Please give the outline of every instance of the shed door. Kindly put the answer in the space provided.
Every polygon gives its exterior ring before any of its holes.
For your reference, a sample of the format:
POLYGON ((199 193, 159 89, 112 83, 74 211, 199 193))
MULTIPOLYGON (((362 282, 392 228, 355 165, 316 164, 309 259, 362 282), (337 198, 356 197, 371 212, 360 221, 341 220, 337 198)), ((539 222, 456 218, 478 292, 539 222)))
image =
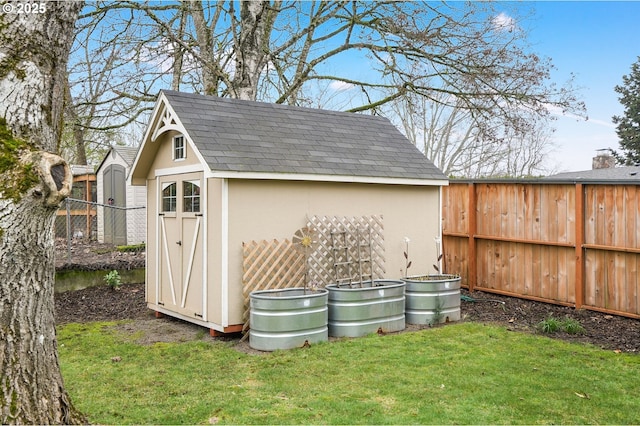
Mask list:
POLYGON ((112 164, 105 168, 103 175, 103 180, 104 208, 104 242, 119 245, 123 245, 127 244, 126 233, 127 233, 126 226, 126 169, 122 165, 112 164))
POLYGON ((197 173, 191 175, 164 177, 159 180, 159 200, 160 204, 158 225, 159 275, 160 281, 159 302, 169 310, 191 317, 202 318, 203 276, 203 219, 200 190, 202 185, 201 178, 197 173))

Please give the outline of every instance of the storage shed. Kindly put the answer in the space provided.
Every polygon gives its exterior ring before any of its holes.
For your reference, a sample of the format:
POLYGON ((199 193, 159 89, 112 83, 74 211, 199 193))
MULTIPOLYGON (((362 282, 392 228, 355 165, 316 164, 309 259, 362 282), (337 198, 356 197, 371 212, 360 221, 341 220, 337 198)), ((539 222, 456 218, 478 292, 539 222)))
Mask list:
POLYGON ((117 245, 132 245, 144 243, 146 239, 146 213, 145 209, 146 203, 146 188, 142 186, 132 186, 126 181, 136 155, 138 148, 125 146, 116 146, 109 149, 96 171, 97 189, 97 201, 99 205, 97 217, 97 240, 102 243, 111 243, 117 245))
POLYGON ((385 118, 374 116, 237 100, 168 91, 159 95, 129 178, 133 185, 146 185, 148 225, 146 293, 147 305, 153 310, 199 324, 219 332, 238 332, 243 326, 243 243, 254 240, 271 240, 275 238, 291 238, 295 231, 306 226, 310 217, 359 217, 373 215, 384 219, 385 276, 398 279, 407 265, 404 252, 410 239, 411 273, 427 273, 436 259, 435 239, 441 235, 441 187, 448 184, 447 177, 385 118))

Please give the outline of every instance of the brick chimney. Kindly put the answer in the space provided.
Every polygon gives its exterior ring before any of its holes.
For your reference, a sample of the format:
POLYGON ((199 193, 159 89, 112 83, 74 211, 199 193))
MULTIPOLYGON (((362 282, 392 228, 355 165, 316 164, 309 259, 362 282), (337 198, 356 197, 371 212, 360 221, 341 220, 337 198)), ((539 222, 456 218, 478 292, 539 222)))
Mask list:
POLYGON ((610 149, 596 149, 597 154, 592 160, 592 169, 596 169, 615 168, 615 159, 610 153, 610 149))

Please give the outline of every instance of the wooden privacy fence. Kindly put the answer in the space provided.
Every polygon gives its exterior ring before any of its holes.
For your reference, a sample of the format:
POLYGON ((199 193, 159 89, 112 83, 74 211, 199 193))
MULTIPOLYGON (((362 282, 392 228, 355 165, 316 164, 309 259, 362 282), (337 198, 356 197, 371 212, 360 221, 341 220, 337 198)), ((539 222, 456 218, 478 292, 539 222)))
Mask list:
POLYGON ((482 290, 536 300, 640 318, 640 185, 622 183, 618 184, 580 183, 492 181, 460 182, 453 181, 443 191, 443 236, 445 268, 447 272, 461 274, 462 283, 471 290, 482 290))

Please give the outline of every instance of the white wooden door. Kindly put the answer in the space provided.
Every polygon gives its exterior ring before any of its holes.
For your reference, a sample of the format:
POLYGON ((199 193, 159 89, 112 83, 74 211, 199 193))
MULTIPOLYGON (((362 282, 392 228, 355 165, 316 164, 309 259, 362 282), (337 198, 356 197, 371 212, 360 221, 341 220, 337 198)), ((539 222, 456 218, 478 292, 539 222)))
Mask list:
POLYGON ((204 229, 201 199, 202 178, 200 174, 188 174, 186 175, 164 176, 159 180, 159 202, 158 232, 159 288, 159 304, 172 311, 191 317, 203 318, 203 247, 204 229))

